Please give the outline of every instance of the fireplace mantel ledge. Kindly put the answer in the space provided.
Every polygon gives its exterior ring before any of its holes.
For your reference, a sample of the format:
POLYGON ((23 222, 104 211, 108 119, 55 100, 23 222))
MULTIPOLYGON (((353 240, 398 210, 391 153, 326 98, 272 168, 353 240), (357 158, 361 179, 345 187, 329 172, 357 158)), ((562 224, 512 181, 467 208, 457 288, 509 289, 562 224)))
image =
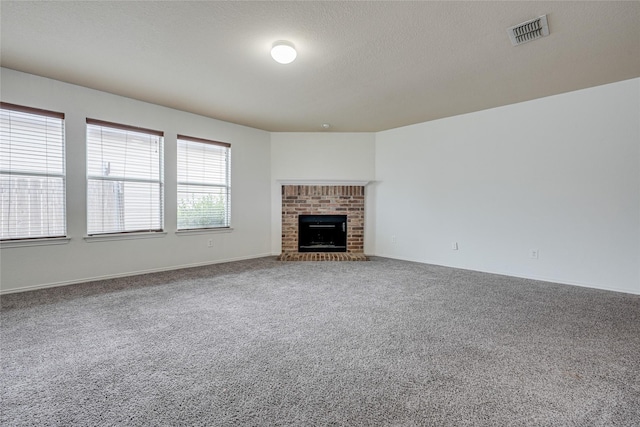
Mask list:
POLYGON ((296 185, 319 186, 365 186, 372 181, 366 180, 315 180, 293 179, 288 179, 286 180, 276 180, 276 182, 282 185, 296 185))

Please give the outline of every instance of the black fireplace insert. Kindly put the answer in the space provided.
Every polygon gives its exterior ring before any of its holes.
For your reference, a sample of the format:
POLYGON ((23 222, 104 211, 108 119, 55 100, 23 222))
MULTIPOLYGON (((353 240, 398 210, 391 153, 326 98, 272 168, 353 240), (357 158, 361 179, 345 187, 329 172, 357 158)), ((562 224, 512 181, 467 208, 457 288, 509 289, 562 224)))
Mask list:
POLYGON ((299 215, 299 243, 298 252, 347 252, 347 215, 299 215))

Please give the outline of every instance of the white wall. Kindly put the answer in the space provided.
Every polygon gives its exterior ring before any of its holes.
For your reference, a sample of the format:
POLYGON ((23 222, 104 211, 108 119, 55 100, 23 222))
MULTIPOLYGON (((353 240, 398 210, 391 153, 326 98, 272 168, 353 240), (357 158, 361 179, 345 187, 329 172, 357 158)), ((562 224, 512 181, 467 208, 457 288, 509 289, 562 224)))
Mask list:
POLYGON ((65 113, 67 165, 67 214, 69 243, 64 245, 15 248, 3 248, 0 252, 1 271, 0 284, 2 292, 109 277, 268 255, 271 251, 270 148, 270 133, 167 108, 2 68, 0 76, 2 101, 65 113), (83 238, 86 234, 85 118, 87 117, 165 131, 165 230, 169 233, 163 238, 88 243, 83 238), (232 232, 219 234, 176 235, 176 137, 178 133, 232 143, 232 232), (207 247, 208 239, 213 239, 213 248, 207 247))
POLYGON ((376 133, 375 235, 377 255, 477 270, 623 291, 640 294, 640 78, 494 109, 376 133), (539 249, 539 259, 530 259, 530 249, 539 249), (460 246, 457 252, 450 248, 454 240, 460 246))
MULTIPOLYGON (((272 254, 281 254, 281 181, 286 180, 311 181, 370 181, 374 179, 375 153, 375 133, 344 133, 323 132, 319 133, 271 133, 271 163, 272 233, 272 254)), ((369 202, 369 185, 365 189, 365 254, 373 250, 373 232, 374 216, 373 207, 369 202)))
POLYGON ((636 79, 471 114, 376 133, 271 133, 265 132, 1 68, 2 101, 66 113, 68 234, 72 240, 66 245, 1 249, 0 254, 0 291, 7 292, 37 287, 281 253, 280 180, 367 181, 365 253, 370 254, 580 285, 640 293, 640 79, 636 79), (136 125, 165 131, 165 238, 86 243, 85 182, 85 117, 136 125), (176 227, 175 136, 179 133, 224 141, 232 143, 233 233, 178 236, 174 233, 176 227), (539 249, 539 260, 529 258, 530 249, 539 249), (454 241, 460 246, 458 252, 449 249, 454 241), (215 247, 206 247, 211 237, 215 247))

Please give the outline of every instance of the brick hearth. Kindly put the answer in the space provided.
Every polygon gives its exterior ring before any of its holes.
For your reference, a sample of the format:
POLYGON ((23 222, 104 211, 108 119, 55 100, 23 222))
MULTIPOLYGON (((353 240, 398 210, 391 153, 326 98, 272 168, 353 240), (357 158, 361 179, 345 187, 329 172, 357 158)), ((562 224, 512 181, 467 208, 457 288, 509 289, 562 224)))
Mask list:
POLYGON ((282 253, 278 259, 283 260, 318 260, 366 260, 364 253, 364 186, 350 185, 282 185, 282 253), (347 215, 347 253, 298 253, 298 215, 317 215, 347 215))
POLYGON ((366 255, 362 254, 348 253, 328 253, 282 253, 277 259, 281 261, 368 261, 369 259, 366 255))

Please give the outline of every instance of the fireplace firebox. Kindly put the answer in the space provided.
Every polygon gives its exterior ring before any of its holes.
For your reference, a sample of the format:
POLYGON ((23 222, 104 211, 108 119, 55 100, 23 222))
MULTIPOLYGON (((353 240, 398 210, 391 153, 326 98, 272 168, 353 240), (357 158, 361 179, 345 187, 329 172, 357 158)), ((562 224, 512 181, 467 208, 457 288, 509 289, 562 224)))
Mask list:
POLYGON ((299 243, 298 252, 347 252, 347 215, 299 215, 299 243))

